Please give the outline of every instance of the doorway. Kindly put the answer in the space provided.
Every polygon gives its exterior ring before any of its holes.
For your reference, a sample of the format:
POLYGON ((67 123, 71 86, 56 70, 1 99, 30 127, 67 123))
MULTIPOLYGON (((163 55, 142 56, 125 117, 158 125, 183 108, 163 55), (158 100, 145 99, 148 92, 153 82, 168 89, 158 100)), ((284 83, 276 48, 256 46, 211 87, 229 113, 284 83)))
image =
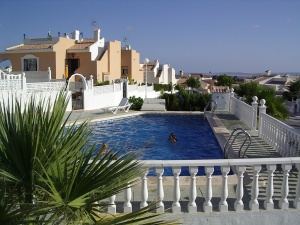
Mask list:
POLYGON ((68 68, 68 78, 70 78, 74 73, 75 75, 76 70, 79 68, 80 64, 80 60, 78 59, 66 59, 66 64, 68 68))

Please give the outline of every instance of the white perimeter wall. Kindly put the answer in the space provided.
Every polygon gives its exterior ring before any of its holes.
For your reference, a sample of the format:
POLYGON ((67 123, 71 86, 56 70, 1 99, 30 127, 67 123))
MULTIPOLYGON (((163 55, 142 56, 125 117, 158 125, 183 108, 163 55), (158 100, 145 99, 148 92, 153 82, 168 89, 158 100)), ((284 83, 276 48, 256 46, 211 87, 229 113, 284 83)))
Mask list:
MULTIPOLYGON (((1 91, 0 94, 0 100, 1 104, 2 102, 7 106, 9 102, 9 101, 13 100, 12 104, 13 102, 14 104, 14 99, 17 99, 20 103, 21 101, 21 107, 24 108, 25 104, 32 98, 33 98, 38 102, 44 100, 44 101, 48 101, 49 99, 51 106, 59 93, 59 91, 55 91, 45 92, 47 91, 41 92, 34 92, 16 91, 12 92, 8 91, 1 91)), ((69 91, 67 94, 67 96, 69 99, 68 105, 67 107, 67 111, 71 111, 72 110, 71 99, 71 95, 69 91)))
MULTIPOLYGON (((115 91, 107 90, 112 88, 108 84, 106 88, 106 86, 102 86, 102 89, 107 89, 105 92, 105 90, 101 93, 98 89, 98 91, 86 90, 84 93, 84 110, 92 110, 104 108, 108 108, 113 107, 119 105, 120 102, 123 97, 123 89, 121 88, 116 88, 120 85, 116 85, 115 91)), ((127 92, 127 96, 128 98, 132 96, 138 97, 145 98, 145 86, 132 85, 128 85, 127 92)), ((153 86, 148 86, 147 89, 147 98, 157 98, 160 96, 160 92, 156 92, 153 90, 153 86)))

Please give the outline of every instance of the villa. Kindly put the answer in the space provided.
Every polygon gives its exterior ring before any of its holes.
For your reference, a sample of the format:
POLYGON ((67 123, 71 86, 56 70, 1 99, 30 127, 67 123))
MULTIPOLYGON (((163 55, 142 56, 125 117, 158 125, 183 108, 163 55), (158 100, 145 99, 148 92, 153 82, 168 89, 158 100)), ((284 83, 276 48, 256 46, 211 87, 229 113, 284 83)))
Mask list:
POLYGON ((24 34, 24 40, 21 44, 7 48, 5 52, 0 53, 0 61, 10 60, 12 68, 12 73, 26 72, 26 76, 28 80, 34 82, 47 81, 48 78, 47 73, 49 66, 52 72, 51 79, 62 79, 69 78, 72 74, 77 73, 84 74, 87 78, 93 75, 95 81, 101 82, 108 81, 112 81, 117 79, 124 78, 142 83, 144 80, 143 71, 140 65, 140 54, 136 51, 127 46, 122 47, 120 41, 106 41, 101 35, 100 29, 95 29, 93 38, 83 38, 82 34, 79 30, 75 30, 70 37, 66 32, 62 37, 59 32, 56 38, 49 34, 44 38, 26 38, 24 34))

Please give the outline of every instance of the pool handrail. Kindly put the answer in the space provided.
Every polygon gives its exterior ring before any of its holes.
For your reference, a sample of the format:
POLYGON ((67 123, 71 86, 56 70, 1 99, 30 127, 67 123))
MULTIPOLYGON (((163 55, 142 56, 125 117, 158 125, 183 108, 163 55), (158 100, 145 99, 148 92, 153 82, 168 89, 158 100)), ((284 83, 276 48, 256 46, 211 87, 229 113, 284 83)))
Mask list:
POLYGON ((229 155, 227 155, 228 151, 228 148, 232 147, 237 137, 242 134, 246 137, 245 138, 242 144, 239 149, 238 154, 239 159, 241 157, 241 153, 242 149, 246 143, 247 140, 249 140, 249 141, 247 145, 243 155, 242 158, 244 158, 248 149, 252 142, 251 139, 251 137, 248 132, 244 130, 245 129, 238 127, 240 128, 235 128, 231 133, 231 134, 225 144, 223 150, 224 154, 224 158, 225 158, 229 155))

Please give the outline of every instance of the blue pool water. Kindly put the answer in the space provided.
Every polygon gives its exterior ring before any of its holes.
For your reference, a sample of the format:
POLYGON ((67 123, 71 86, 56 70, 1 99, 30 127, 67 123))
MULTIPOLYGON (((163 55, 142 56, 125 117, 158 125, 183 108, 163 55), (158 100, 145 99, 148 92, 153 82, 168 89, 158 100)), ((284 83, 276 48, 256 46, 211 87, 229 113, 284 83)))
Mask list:
POLYGON ((108 145, 111 150, 122 153, 133 152, 137 155, 139 159, 148 160, 174 160, 217 159, 222 158, 222 151, 208 123, 202 115, 173 115, 151 114, 147 114, 138 116, 112 120, 96 122, 91 125, 92 131, 90 142, 96 144, 99 149, 103 143, 108 145), (167 139, 172 132, 177 136, 177 143, 172 143, 167 139))

